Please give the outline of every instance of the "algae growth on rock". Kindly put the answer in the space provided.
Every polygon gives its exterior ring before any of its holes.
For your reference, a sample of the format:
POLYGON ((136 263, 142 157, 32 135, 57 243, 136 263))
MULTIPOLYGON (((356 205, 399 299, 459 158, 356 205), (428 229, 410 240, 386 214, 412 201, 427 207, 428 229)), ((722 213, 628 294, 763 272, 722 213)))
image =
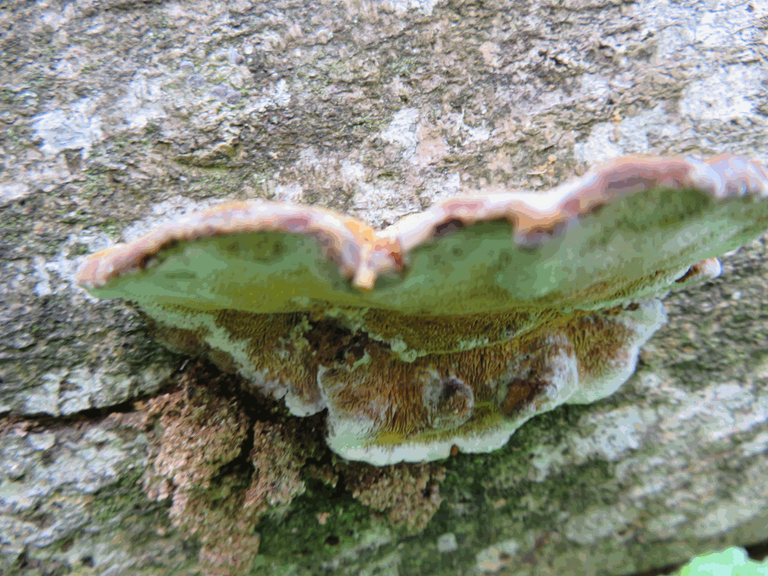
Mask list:
POLYGON ((715 257, 760 235, 768 223, 768 175, 756 162, 730 155, 703 162, 688 158, 623 158, 545 193, 491 191, 454 197, 379 232, 354 219, 314 207, 257 202, 227 204, 170 222, 126 245, 118 245, 87 258, 77 280, 96 297, 131 300, 146 316, 159 340, 174 350, 207 356, 224 370, 237 371, 263 392, 282 399, 293 415, 304 416, 327 410, 327 444, 343 457, 379 465, 441 459, 453 451, 486 452, 502 446, 527 419, 565 403, 588 403, 612 394, 634 371, 640 346, 666 321, 661 298, 670 290, 718 276, 722 267, 715 257))

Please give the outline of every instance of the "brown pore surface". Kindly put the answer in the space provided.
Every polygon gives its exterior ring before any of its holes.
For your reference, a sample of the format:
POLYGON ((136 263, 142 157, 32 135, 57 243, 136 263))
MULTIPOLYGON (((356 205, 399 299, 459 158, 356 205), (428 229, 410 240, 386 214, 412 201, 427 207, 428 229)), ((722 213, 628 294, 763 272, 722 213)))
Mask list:
MULTIPOLYGON (((267 393, 286 385, 308 405, 323 404, 316 383, 318 362, 315 356, 300 337, 302 330, 301 325, 305 318, 305 314, 254 314, 231 310, 212 311, 216 325, 226 329, 232 338, 244 342, 248 350, 248 357, 257 371, 261 371, 265 382, 274 381, 274 386, 262 385, 262 390, 267 393)), ((224 351, 208 344, 206 340, 208 333, 206 329, 190 330, 168 326, 147 317, 153 337, 172 350, 188 355, 206 357, 222 370, 229 373, 236 373, 241 370, 234 358, 224 351)), ((184 312, 183 307, 172 307, 175 313, 184 312)))
POLYGON ((421 354, 435 354, 453 352, 478 346, 485 346, 506 341, 523 333, 540 324, 548 325, 556 321, 563 313, 551 308, 532 308, 528 308, 485 313, 445 316, 404 314, 395 311, 370 309, 364 314, 364 328, 373 339, 384 341, 401 341, 410 350, 417 351, 421 354))
MULTIPOLYGON (((539 323, 528 333, 508 341, 460 352, 425 355, 409 363, 402 360, 381 344, 371 343, 365 347, 370 361, 354 368, 340 361, 322 374, 320 384, 329 405, 342 418, 364 417, 376 422, 381 435, 376 442, 389 441, 394 442, 423 433, 443 437, 441 431, 430 430, 428 410, 424 402, 425 385, 434 373, 442 381, 459 380, 473 391, 475 405, 474 414, 462 429, 481 429, 487 425, 487 419, 498 420, 500 414, 507 416, 535 398, 550 381, 552 359, 560 354, 588 354, 592 352, 591 346, 600 346, 607 327, 613 336, 627 336, 621 329, 614 329, 613 323, 581 320, 586 316, 594 317, 595 313, 579 311, 568 315, 553 316, 551 320, 539 323), (556 338, 580 330, 573 324, 584 324, 594 342, 571 347, 565 338, 556 338), (510 372, 524 377, 509 376, 510 380, 504 380, 510 372)), ((616 346, 626 345, 625 337, 616 346)))
MULTIPOLYGON (((609 365, 626 361, 631 329, 611 319, 622 312, 621 306, 597 312, 577 311, 566 314, 553 310, 539 310, 531 328, 521 334, 508 334, 502 341, 464 351, 425 354, 411 362, 403 361, 387 344, 370 339, 365 329, 354 332, 332 318, 308 314, 252 314, 228 310, 216 313, 216 324, 225 328, 232 338, 246 342, 249 356, 256 370, 264 371, 264 380, 275 380, 273 387, 287 386, 307 404, 329 403, 337 414, 350 418, 367 418, 377 423, 377 428, 393 441, 424 433, 443 435, 430 427, 430 413, 424 401, 425 386, 436 373, 441 382, 456 378, 473 391, 476 409, 464 428, 481 429, 487 418, 498 419, 500 415, 509 416, 532 401, 550 383, 551 359, 560 352, 577 357, 580 379, 597 378, 609 365), (326 367, 321 379, 322 394, 317 384, 321 366, 326 367)), ((228 355, 207 345, 204 333, 158 327, 154 334, 167 345, 189 354, 204 354, 222 369, 233 372, 238 369, 228 355)), ((520 317, 511 312, 494 321, 494 315, 440 318, 436 324, 453 322, 452 334, 484 334, 477 326, 496 327, 496 337, 502 339, 502 331, 497 327, 520 317)), ((435 324, 424 324, 422 335, 434 334, 435 324)), ((401 325, 417 326, 405 316, 401 325)))

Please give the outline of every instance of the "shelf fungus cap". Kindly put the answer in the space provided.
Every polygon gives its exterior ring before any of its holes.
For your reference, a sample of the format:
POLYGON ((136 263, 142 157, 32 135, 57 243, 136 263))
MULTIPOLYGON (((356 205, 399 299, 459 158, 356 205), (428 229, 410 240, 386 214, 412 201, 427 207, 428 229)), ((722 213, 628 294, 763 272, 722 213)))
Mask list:
POLYGON ((525 420, 567 402, 592 402, 614 392, 634 371, 639 348, 666 320, 661 298, 670 290, 714 278, 722 272, 716 257, 760 235, 768 226, 768 173, 755 162, 738 156, 723 156, 704 161, 688 158, 620 158, 546 193, 493 190, 453 197, 380 232, 352 218, 314 207, 258 202, 229 203, 167 223, 136 240, 89 256, 78 272, 78 282, 96 297, 127 299, 146 315, 156 338, 175 351, 206 355, 224 370, 237 371, 262 392, 284 400, 291 413, 303 416, 327 410, 327 442, 340 455, 377 464, 440 459, 455 451, 481 452, 500 448, 525 420))

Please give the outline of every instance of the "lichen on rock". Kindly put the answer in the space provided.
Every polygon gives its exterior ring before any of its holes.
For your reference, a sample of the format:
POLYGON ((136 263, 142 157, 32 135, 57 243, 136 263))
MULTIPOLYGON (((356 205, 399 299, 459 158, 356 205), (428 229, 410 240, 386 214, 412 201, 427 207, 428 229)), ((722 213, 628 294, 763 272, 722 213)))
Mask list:
POLYGON ((236 401, 222 398, 202 389, 195 392, 198 398, 188 399, 184 390, 171 394, 165 394, 149 400, 149 414, 160 413, 159 425, 163 429, 159 453, 154 460, 154 473, 169 481, 176 490, 183 491, 192 487, 206 488, 210 485, 211 479, 221 467, 239 456, 247 433, 248 421, 244 414, 238 410, 236 401))
POLYGON ((759 235, 768 222, 768 176, 758 164, 741 157, 728 155, 703 162, 688 158, 621 158, 547 193, 492 191, 449 199, 380 233, 351 218, 317 208, 260 202, 230 204, 177 219, 126 245, 119 245, 87 258, 78 275, 80 283, 98 297, 130 299, 148 317, 158 339, 174 349, 207 356, 225 370, 239 372, 262 393, 283 401, 293 415, 306 416, 327 410, 327 444, 341 456, 378 465, 437 460, 455 451, 486 452, 501 447, 527 419, 563 404, 592 402, 613 393, 633 373, 640 348, 666 320, 661 298, 670 290, 714 278, 722 269, 715 257, 759 235))
POLYGON ((269 507, 285 507, 297 496, 305 492, 305 486, 300 473, 307 459, 307 453, 315 442, 307 442, 295 422, 285 424, 277 423, 255 422, 253 429, 254 436, 250 456, 250 460, 254 468, 251 485, 246 493, 244 507, 265 511, 269 507))
POLYGON ((200 561, 209 574, 226 576, 246 572, 258 552, 260 536, 254 528, 267 511, 285 507, 306 488, 298 473, 312 447, 294 426, 252 420, 244 409, 242 400, 233 397, 226 388, 230 378, 198 363, 182 376, 183 389, 151 398, 143 407, 145 425, 158 427, 154 456, 144 479, 145 490, 151 499, 171 500, 170 515, 172 524, 200 542, 200 561))
POLYGON ((439 492, 439 484, 445 477, 445 468, 434 463, 408 464, 403 463, 389 466, 377 467, 362 463, 351 463, 344 467, 346 486, 352 493, 353 497, 371 508, 385 513, 389 521, 395 526, 401 526, 410 532, 419 532, 424 529, 437 511, 442 501, 439 492))
POLYGON ((172 525, 200 543, 199 560, 209 575, 230 576, 246 573, 259 552, 261 537, 258 523, 268 515, 280 519, 293 501, 306 492, 308 478, 336 487, 342 479, 342 485, 353 497, 374 510, 383 512, 392 524, 411 533, 422 531, 440 506, 439 483, 444 477, 445 468, 434 464, 376 467, 363 463, 353 463, 333 457, 324 444, 316 426, 322 420, 282 418, 278 409, 253 411, 253 399, 237 377, 224 374, 203 362, 194 363, 181 375, 178 388, 138 404, 139 411, 132 417, 137 427, 148 429, 151 440, 150 461, 143 478, 144 490, 151 500, 170 503, 169 515, 172 525))

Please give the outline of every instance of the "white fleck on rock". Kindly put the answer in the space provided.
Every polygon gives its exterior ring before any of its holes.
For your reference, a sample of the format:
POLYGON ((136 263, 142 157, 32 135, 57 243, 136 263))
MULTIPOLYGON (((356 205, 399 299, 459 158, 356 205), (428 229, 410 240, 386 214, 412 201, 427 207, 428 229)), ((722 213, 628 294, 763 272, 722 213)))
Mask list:
POLYGON ((138 73, 128 85, 125 96, 116 103, 116 107, 121 111, 128 128, 133 129, 141 129, 153 120, 166 117, 167 115, 162 105, 163 100, 167 97, 156 80, 148 80, 143 74, 138 73))
POLYGON ((703 12, 694 33, 696 42, 708 47, 732 46, 746 46, 750 43, 757 41, 760 32, 757 22, 768 13, 768 9, 763 2, 749 3, 734 3, 721 1, 716 3, 716 7, 711 5, 703 12), (731 7, 727 4, 736 4, 731 7))
POLYGON ((598 123, 593 128, 587 140, 574 145, 574 156, 580 162, 584 162, 590 165, 598 164, 625 154, 654 152, 650 140, 673 140, 681 131, 660 105, 636 116, 623 119, 619 123, 609 122, 598 123))
POLYGON ((274 87, 269 92, 272 100, 278 108, 287 106, 290 102, 291 97, 286 80, 280 79, 274 87))
POLYGON ((763 83, 767 75, 760 65, 748 65, 738 64, 718 69, 709 78, 688 84, 678 105, 681 115, 700 121, 704 120, 728 122, 735 119, 754 116, 757 101, 764 93, 763 83))
POLYGON ((303 195, 303 190, 301 186, 295 184, 291 185, 285 185, 279 184, 275 186, 273 200, 276 201, 290 203, 297 203, 301 202, 303 195))
POLYGON ((688 517, 680 513, 675 513, 671 514, 662 514, 650 520, 645 529, 657 537, 664 539, 670 538, 676 535, 679 531, 679 527, 688 521, 688 517))
POLYGON ((484 126, 474 127, 469 126, 465 124, 461 126, 461 127, 466 134, 469 141, 477 143, 484 142, 490 139, 491 131, 484 126))
POLYGON ((505 566, 511 563, 514 557, 520 548, 520 544, 514 539, 499 542, 480 551, 476 556, 476 567, 479 572, 485 574, 492 574, 498 572, 505 566))
POLYGON ((440 553, 445 553, 452 552, 458 549, 458 545, 457 540, 455 534, 451 533, 447 533, 440 536, 437 541, 437 548, 440 553))
POLYGON ((755 395, 754 391, 736 383, 722 383, 710 387, 685 399, 685 403, 680 410, 666 419, 663 424, 664 430, 673 430, 684 427, 690 429, 692 425, 687 423, 694 418, 697 422, 697 436, 710 442, 720 441, 736 434, 748 431, 756 426, 768 421, 768 398, 755 395))
POLYGON ((243 112, 247 114, 260 113, 270 109, 286 107, 290 103, 291 95, 287 83, 284 79, 280 79, 274 86, 267 90, 267 95, 245 106, 243 112))
POLYGON ((382 228, 395 222, 405 215, 419 210, 420 206, 418 199, 414 196, 403 197, 403 191, 388 184, 376 183, 372 184, 360 181, 357 184, 358 190, 353 199, 354 210, 365 214, 367 220, 373 227, 382 228))
POLYGON ((478 143, 484 142, 490 139, 491 132, 485 125, 485 121, 482 121, 480 126, 471 126, 465 123, 464 118, 464 111, 459 114, 453 114, 456 130, 465 135, 465 142, 478 143))
POLYGON ((0 184, 0 206, 1 206, 22 198, 30 194, 32 190, 30 186, 22 182, 7 182, 9 183, 0 184))
POLYGON ((434 8, 438 3, 438 0, 389 0, 387 3, 397 14, 402 15, 411 10, 416 10, 427 16, 432 15, 434 8))
POLYGON ((586 437, 574 437, 571 441, 573 453, 580 459, 585 459, 592 455, 596 454, 610 461, 617 461, 626 452, 630 450, 637 450, 642 444, 642 440, 647 432, 647 424, 641 411, 636 406, 629 406, 606 413, 589 415, 583 418, 579 425, 579 430, 584 430, 594 426, 594 432, 586 437))
POLYGON ((359 534, 356 544, 349 548, 343 550, 331 560, 324 562, 320 565, 321 569, 328 571, 335 571, 341 566, 360 557, 392 542, 394 536, 388 527, 380 526, 378 527, 369 529, 359 534))
POLYGON ((542 482, 552 473, 562 469, 563 465, 568 461, 567 453, 568 447, 566 443, 562 443, 556 446, 552 446, 544 444, 535 447, 531 450, 530 457, 530 461, 531 467, 528 474, 529 479, 536 482, 542 482))
POLYGON ((40 148, 45 154, 52 156, 64 150, 75 150, 80 149, 83 158, 87 158, 94 143, 103 140, 105 136, 101 129, 101 118, 93 113, 95 105, 92 100, 85 98, 73 104, 69 114, 58 109, 35 116, 31 124, 35 132, 35 137, 44 141, 40 148))
POLYGON ((768 431, 757 435, 751 442, 744 443, 740 447, 742 454, 746 456, 761 454, 768 451, 768 431))
POLYGON ((55 435, 51 432, 45 432, 41 433, 31 433, 26 437, 29 444, 32 448, 38 451, 44 451, 50 449, 55 445, 56 439, 55 435))
POLYGON ((66 371, 64 370, 57 370, 46 374, 41 377, 41 382, 39 386, 29 388, 25 393, 25 400, 24 405, 26 413, 42 413, 54 415, 60 415, 58 404, 60 387, 66 371))
POLYGON ((425 185, 425 189, 421 196, 423 199, 427 199, 432 203, 445 200, 457 194, 461 189, 461 176, 459 172, 448 173, 444 178, 439 177, 426 180, 425 185))
POLYGON ((418 119, 419 113, 417 109, 413 108, 405 108, 395 113, 389 125, 380 135, 382 139, 389 143, 398 145, 413 153, 417 144, 416 124, 418 119))
POLYGON ((84 368, 52 370, 41 376, 38 382, 31 383, 21 396, 23 411, 29 414, 48 414, 54 416, 68 415, 92 408, 116 404, 136 395, 152 390, 155 383, 167 376, 167 370, 150 364, 144 371, 133 374, 122 373, 123 367, 116 363, 114 367, 109 365, 101 369, 95 370, 84 368))
POLYGON ((359 182, 363 180, 365 176, 365 169, 363 165, 359 163, 351 162, 347 160, 342 161, 341 171, 342 175, 350 182, 359 182))
POLYGON ((50 281, 50 277, 46 268, 44 258, 37 256, 34 260, 34 270, 40 281, 35 284, 34 291, 38 297, 42 297, 50 295, 52 292, 50 281))
POLYGON ((622 504, 616 506, 593 508, 585 514, 572 519, 565 525, 564 534, 568 539, 582 545, 591 545, 602 539, 616 536, 620 529, 631 524, 638 514, 637 510, 628 507, 622 504))

